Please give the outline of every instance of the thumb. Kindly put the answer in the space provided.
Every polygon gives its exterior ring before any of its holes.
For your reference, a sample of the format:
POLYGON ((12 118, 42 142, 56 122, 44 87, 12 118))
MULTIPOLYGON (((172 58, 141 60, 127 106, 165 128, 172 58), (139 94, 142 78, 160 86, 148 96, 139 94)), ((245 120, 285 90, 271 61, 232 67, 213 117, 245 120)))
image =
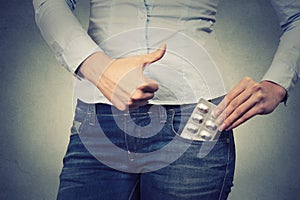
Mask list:
POLYGON ((166 46, 167 48, 166 44, 163 44, 162 46, 155 51, 146 55, 144 61, 146 66, 147 65, 148 65, 157 61, 161 59, 164 55, 166 51, 166 46))

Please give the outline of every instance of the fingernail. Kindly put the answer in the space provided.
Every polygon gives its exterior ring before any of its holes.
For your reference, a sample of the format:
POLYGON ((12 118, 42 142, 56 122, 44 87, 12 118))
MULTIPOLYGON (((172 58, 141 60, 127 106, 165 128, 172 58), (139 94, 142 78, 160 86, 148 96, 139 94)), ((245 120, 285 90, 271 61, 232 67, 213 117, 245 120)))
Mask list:
POLYGON ((216 123, 215 121, 216 125, 221 126, 224 120, 220 118, 217 118, 216 123))
POLYGON ((163 43, 161 44, 159 49, 164 49, 166 47, 166 43, 163 43))
POLYGON ((216 119, 216 115, 217 117, 216 112, 215 110, 213 111, 212 112, 212 116, 215 120, 216 119))
POLYGON ((216 118, 221 114, 220 110, 216 109, 213 111, 213 117, 216 118))
POLYGON ((220 127, 219 125, 219 129, 217 130, 222 131, 224 130, 226 125, 223 123, 220 127))

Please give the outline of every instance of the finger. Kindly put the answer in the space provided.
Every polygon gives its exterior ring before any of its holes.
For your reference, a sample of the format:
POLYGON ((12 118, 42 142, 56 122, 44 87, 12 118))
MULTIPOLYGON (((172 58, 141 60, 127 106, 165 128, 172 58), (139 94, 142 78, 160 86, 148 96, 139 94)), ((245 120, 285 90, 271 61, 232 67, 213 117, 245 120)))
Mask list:
POLYGON ((231 89, 221 102, 216 108, 214 112, 214 117, 217 118, 229 105, 232 101, 234 99, 239 95, 246 90, 247 86, 250 86, 248 85, 254 81, 250 78, 248 77, 244 77, 232 90, 231 89))
POLYGON ((132 94, 128 103, 129 107, 129 109, 135 109, 141 106, 146 105, 148 104, 148 100, 153 98, 154 97, 154 93, 145 93, 142 91, 138 89, 133 93, 133 96, 132 94))
POLYGON ((255 116, 255 114, 256 116, 258 112, 257 111, 257 107, 255 106, 253 107, 247 112, 243 115, 230 126, 231 127, 226 128, 227 131, 237 127, 242 124, 249 120, 251 118, 255 116))
POLYGON ((147 82, 142 84, 137 87, 137 89, 142 91, 146 93, 152 93, 156 92, 159 88, 158 83, 152 80, 151 81, 153 82, 147 82))
POLYGON ((254 96, 252 96, 246 101, 234 110, 235 111, 228 116, 227 116, 221 127, 222 127, 224 131, 224 129, 228 129, 230 127, 240 118, 244 115, 250 110, 258 103, 257 100, 257 99, 254 94, 254 96))
POLYGON ((166 51, 166 44, 163 44, 160 48, 153 52, 149 54, 145 55, 144 59, 145 65, 146 66, 161 59, 164 55, 166 51))
POLYGON ((139 90, 137 90, 131 95, 130 100, 133 102, 146 101, 153 98, 154 97, 154 93, 148 92, 146 92, 146 93, 138 89, 139 90))
POLYGON ((237 96, 230 102, 227 105, 227 106, 217 118, 216 122, 219 126, 221 124, 221 120, 225 120, 239 107, 249 99, 252 94, 250 91, 246 90, 245 90, 237 96))
POLYGON ((243 92, 246 89, 243 86, 239 85, 238 85, 234 87, 224 98, 219 104, 216 108, 214 112, 214 117, 217 118, 218 118, 219 115, 229 106, 231 101, 243 92))

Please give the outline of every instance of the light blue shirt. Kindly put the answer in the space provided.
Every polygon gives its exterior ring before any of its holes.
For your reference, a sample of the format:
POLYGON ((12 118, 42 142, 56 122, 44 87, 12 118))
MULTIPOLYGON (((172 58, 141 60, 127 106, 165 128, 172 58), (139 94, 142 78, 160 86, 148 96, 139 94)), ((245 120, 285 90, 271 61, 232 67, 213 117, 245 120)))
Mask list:
MULTIPOLYGON (((168 46, 166 55, 158 62, 145 69, 145 75, 155 80, 160 84, 160 88, 150 103, 165 104, 180 104, 197 102, 200 97, 210 99, 224 95, 228 90, 222 76, 223 65, 222 56, 214 31, 214 26, 218 3, 218 0, 166 0, 162 1, 148 0, 132 0, 128 1, 116 0, 90 0, 90 15, 88 33, 83 29, 72 12, 76 4, 76 0, 33 0, 37 24, 47 42, 62 65, 74 74, 80 64, 90 55, 100 50, 113 58, 123 57, 148 53, 156 48, 162 43, 166 43, 168 46)), ((272 63, 263 80, 272 81, 282 86, 288 91, 293 87, 299 77, 300 59, 300 0, 274 0, 272 3, 278 15, 283 32, 279 46, 272 63)), ((94 103, 98 102, 109 103, 107 99, 101 94, 95 86, 85 79, 76 80, 75 95, 85 102, 94 103)))

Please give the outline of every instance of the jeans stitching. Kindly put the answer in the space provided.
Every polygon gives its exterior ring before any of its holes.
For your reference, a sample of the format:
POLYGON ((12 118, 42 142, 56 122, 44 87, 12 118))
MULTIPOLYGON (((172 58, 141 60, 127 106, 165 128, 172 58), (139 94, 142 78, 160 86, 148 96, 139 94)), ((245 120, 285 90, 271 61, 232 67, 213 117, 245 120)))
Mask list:
MULTIPOLYGON (((74 123, 80 122, 78 123, 80 123, 79 127, 76 127, 76 128, 77 135, 78 133, 79 135, 86 126, 86 123, 88 119, 89 115, 88 117, 88 108, 87 108, 85 109, 83 110, 85 111, 77 111, 80 112, 84 112, 81 114, 82 113, 77 113, 78 116, 83 115, 83 117, 82 118, 78 120, 74 120, 73 124, 74 123)), ((80 110, 82 109, 78 107, 77 109, 80 110)), ((76 133, 71 134, 73 135, 76 134, 76 133)))
POLYGON ((138 179, 133 187, 128 199, 128 200, 132 200, 132 199, 134 195, 134 193, 140 181, 138 179))
POLYGON ((227 144, 228 152, 227 157, 227 161, 225 173, 222 186, 219 197, 219 200, 221 200, 223 192, 224 189, 227 176, 229 173, 228 169, 230 160, 230 152, 231 154, 230 147, 230 141, 228 138, 227 141, 229 141, 227 144))

